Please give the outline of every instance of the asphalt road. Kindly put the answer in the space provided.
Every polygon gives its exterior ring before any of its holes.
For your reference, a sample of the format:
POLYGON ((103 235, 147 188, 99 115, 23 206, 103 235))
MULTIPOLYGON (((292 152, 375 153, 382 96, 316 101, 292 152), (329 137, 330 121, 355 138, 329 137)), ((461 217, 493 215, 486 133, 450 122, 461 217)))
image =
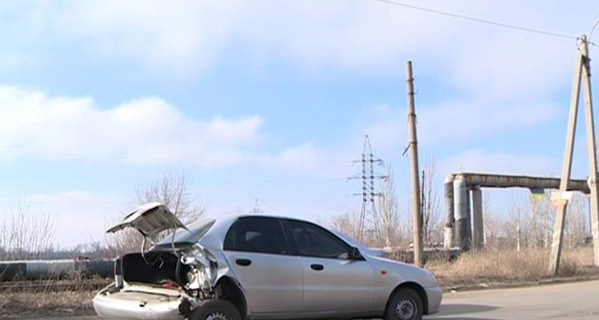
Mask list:
MULTIPOLYGON (((553 285, 548 285, 535 287, 446 293, 439 313, 433 316, 424 317, 428 320, 438 319, 451 320, 502 320, 549 319, 553 320, 566 319, 575 319, 579 320, 592 319, 599 319, 599 281, 590 281, 553 285)), ((73 317, 60 319, 81 320, 100 319, 96 317, 73 317)), ((56 318, 37 319, 40 320, 56 320, 56 318)))
POLYGON ((599 281, 573 283, 522 288, 445 293, 440 313, 425 319, 463 320, 509 320, 532 319, 599 319, 599 281))

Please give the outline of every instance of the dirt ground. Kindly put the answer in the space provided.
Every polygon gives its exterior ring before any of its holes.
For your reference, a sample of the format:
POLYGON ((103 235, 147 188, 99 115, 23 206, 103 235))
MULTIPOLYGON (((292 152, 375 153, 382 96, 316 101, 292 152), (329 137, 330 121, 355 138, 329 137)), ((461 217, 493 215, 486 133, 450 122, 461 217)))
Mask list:
POLYGON ((84 291, 78 291, 76 292, 47 292, 37 293, 33 292, 5 293, 0 294, 0 319, 29 319, 44 316, 57 317, 68 316, 91 315, 95 314, 92 304, 92 298, 96 292, 84 291))

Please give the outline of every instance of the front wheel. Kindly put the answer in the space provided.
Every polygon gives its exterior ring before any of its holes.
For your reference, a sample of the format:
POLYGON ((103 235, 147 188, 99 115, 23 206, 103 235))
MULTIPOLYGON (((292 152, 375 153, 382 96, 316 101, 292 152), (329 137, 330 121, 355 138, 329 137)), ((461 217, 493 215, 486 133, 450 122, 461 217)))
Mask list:
POLYGON ((421 298, 413 289, 407 288, 401 288, 393 293, 386 308, 385 313, 384 320, 421 320, 423 316, 423 303, 421 298))
POLYGON ((210 300, 193 310, 189 318, 191 320, 241 320, 241 316, 238 310, 231 302, 224 300, 214 299, 216 300, 210 300))

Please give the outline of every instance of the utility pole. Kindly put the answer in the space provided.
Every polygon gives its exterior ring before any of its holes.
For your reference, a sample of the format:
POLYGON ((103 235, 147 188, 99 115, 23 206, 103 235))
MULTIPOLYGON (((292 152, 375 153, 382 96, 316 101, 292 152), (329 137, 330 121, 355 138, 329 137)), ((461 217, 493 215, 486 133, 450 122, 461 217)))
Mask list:
POLYGON ((590 171, 589 177, 590 199, 590 204, 595 266, 599 266, 599 190, 597 170, 596 140, 595 135, 590 76, 590 58, 588 54, 588 42, 586 36, 582 35, 580 39, 580 52, 576 66, 572 97, 571 102, 568 131, 564 158, 564 162, 560 184, 560 197, 554 200, 554 204, 557 208, 557 215, 551 250, 549 270, 550 275, 557 275, 559 271, 559 267, 566 212, 569 199, 566 193, 568 183, 570 178, 578 110, 580 96, 581 84, 584 80, 585 92, 585 112, 587 132, 587 143, 590 171))
POLYGON ((250 212, 251 214, 255 214, 258 215, 263 213, 263 212, 260 208, 259 204, 259 200, 257 199, 255 199, 255 203, 254 207, 250 212))
POLYGON ((407 61, 407 80, 408 102, 408 112, 410 132, 411 175, 412 179, 412 202, 413 224, 414 264, 421 266, 423 265, 423 261, 422 257, 423 253, 422 242, 422 216, 420 198, 419 170, 417 141, 416 118, 414 96, 414 92, 412 66, 412 61, 407 61))

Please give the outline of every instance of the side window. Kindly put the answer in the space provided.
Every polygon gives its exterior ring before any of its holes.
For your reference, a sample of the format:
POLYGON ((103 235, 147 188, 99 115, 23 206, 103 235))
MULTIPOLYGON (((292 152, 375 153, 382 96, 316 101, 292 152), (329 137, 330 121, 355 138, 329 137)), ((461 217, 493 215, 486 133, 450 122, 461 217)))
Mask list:
POLYGON ((284 234, 282 226, 279 220, 275 218, 261 217, 248 217, 246 218, 241 218, 232 225, 228 231, 224 241, 224 250, 262 253, 277 254, 287 254, 287 248, 284 234))
POLYGON ((345 259, 349 258, 351 247, 336 236, 330 232, 316 225, 302 221, 292 220, 288 220, 289 225, 294 238, 299 248, 300 254, 304 256, 308 256, 324 258, 345 259))

